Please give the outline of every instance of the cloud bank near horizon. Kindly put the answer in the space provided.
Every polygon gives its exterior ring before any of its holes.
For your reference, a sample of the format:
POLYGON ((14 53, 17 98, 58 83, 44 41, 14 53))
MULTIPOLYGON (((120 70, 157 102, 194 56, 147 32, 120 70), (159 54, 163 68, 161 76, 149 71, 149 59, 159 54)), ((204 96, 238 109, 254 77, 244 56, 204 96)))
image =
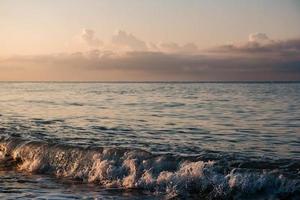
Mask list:
POLYGON ((93 30, 89 29, 84 29, 80 35, 80 39, 85 45, 89 47, 89 50, 75 53, 68 53, 44 55, 18 56, 14 56, 0 59, 0 70, 1 68, 0 80, 29 80, 40 81, 44 80, 65 81, 160 81, 249 81, 282 80, 286 81, 293 80, 300 80, 300 38, 285 40, 277 40, 271 39, 266 33, 260 33, 250 34, 247 42, 243 44, 237 44, 225 45, 206 50, 200 51, 196 44, 192 43, 181 45, 172 42, 155 44, 146 42, 137 37, 132 34, 122 30, 116 32, 112 37, 111 41, 106 43, 99 39, 93 30))

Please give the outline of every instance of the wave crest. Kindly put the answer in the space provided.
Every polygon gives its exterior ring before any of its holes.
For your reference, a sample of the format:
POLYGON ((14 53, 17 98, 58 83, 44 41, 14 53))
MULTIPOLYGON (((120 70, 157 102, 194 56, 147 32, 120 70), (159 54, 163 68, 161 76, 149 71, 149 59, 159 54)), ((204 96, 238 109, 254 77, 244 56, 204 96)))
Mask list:
POLYGON ((93 183, 98 184, 105 188, 124 188, 141 189, 157 193, 165 193, 169 196, 176 196, 180 195, 184 196, 194 194, 207 197, 211 199, 235 197, 239 198, 251 195, 266 195, 270 197, 279 197, 296 198, 300 193, 300 184, 299 177, 287 177, 282 174, 279 168, 270 170, 266 169, 232 167, 230 161, 208 160, 202 160, 199 158, 191 158, 172 155, 155 155, 149 152, 137 149, 115 148, 89 147, 84 148, 59 144, 48 143, 39 141, 29 141, 13 138, 2 139, 0 143, 0 157, 1 163, 6 163, 6 167, 14 167, 18 170, 51 175, 79 180, 85 183, 93 183))

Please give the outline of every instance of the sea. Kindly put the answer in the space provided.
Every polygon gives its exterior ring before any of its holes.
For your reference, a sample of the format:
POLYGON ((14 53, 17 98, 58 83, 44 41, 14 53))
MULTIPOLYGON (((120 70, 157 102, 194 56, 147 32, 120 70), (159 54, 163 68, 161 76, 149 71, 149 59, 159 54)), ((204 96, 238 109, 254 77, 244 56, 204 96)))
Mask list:
POLYGON ((184 82, 148 82, 144 83, 116 82, 0 82, 0 199, 164 199, 295 199, 300 199, 300 82, 231 82, 226 83, 202 82, 198 83, 184 82))

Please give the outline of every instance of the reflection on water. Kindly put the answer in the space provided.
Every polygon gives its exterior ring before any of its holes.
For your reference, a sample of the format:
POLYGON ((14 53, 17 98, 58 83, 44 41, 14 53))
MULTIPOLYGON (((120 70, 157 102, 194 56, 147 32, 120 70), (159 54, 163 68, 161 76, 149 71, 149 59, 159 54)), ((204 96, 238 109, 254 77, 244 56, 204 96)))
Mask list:
POLYGON ((197 193, 195 199, 242 198, 255 195, 261 199, 296 198, 300 193, 299 177, 300 153, 300 83, 279 84, 195 83, 188 84, 150 83, 0 83, 0 198, 23 199, 41 198, 52 199, 80 199, 84 198, 123 199, 148 199, 170 197, 197 193))
POLYGON ((0 92, 1 128, 5 134, 19 134, 24 137, 48 139, 84 145, 89 144, 96 144, 102 146, 121 146, 141 148, 154 152, 167 152, 187 154, 196 154, 203 149, 234 152, 242 152, 253 155, 300 158, 300 92, 300 84, 199 84, 115 84, 93 83, 70 84, 64 83, 0 83, 0 92))
POLYGON ((1 179, 0 184, 0 199, 67 199, 116 199, 116 198, 125 200, 138 199, 142 198, 146 200, 149 199, 159 199, 159 196, 155 197, 141 191, 129 190, 125 190, 114 188, 108 190, 92 184, 84 184, 68 180, 59 180, 46 176, 42 176, 11 171, 0 171, 0 175, 1 179))

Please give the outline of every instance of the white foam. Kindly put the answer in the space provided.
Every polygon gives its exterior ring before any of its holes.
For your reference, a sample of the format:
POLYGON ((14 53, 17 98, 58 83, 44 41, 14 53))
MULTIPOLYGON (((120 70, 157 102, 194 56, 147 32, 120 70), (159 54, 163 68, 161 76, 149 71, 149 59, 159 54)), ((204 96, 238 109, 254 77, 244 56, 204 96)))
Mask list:
POLYGON ((255 194, 262 191, 275 195, 279 193, 296 193, 299 189, 299 179, 288 179, 281 175, 273 175, 269 172, 259 171, 238 171, 234 169, 227 171, 220 171, 220 166, 214 161, 192 161, 182 158, 177 160, 175 157, 162 155, 156 156, 148 152, 140 150, 136 150, 111 148, 86 149, 75 147, 52 145, 46 143, 28 142, 23 142, 11 145, 12 141, 1 143, 0 154, 2 159, 6 155, 10 156, 16 161, 18 161, 18 169, 24 171, 49 174, 59 177, 65 177, 82 180, 84 182, 99 184, 103 187, 134 188, 148 190, 154 192, 160 192, 169 194, 170 196, 179 195, 184 195, 190 193, 204 193, 216 197, 220 196, 222 197, 237 193, 244 194, 255 194))

